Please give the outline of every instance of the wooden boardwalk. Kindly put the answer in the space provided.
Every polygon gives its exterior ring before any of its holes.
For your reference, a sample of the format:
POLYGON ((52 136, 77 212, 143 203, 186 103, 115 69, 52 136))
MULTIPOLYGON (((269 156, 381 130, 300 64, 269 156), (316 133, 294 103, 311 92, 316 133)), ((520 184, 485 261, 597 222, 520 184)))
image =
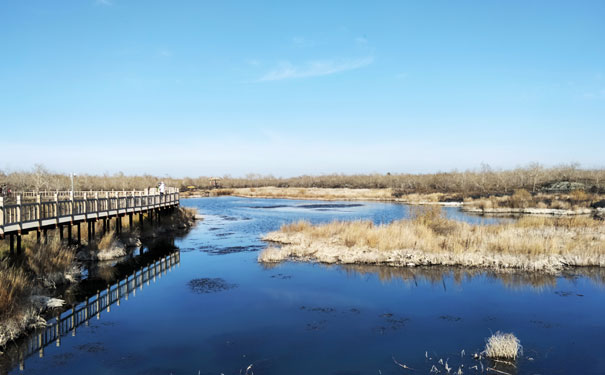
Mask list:
POLYGON ((121 228, 121 218, 128 215, 132 224, 132 215, 146 213, 152 215, 156 212, 166 209, 175 207, 179 205, 179 190, 175 188, 166 188, 165 194, 160 194, 157 189, 147 189, 143 191, 121 191, 59 192, 23 193, 15 196, 15 202, 5 204, 4 199, 0 196, 0 238, 10 237, 11 245, 11 251, 14 247, 14 240, 17 239, 17 250, 21 248, 21 236, 31 231, 37 231, 40 240, 40 232, 49 229, 60 228, 62 237, 62 227, 67 225, 71 236, 71 225, 78 225, 78 234, 80 223, 87 223, 94 233, 94 223, 98 220, 104 220, 104 226, 108 225, 108 219, 116 218, 116 224, 121 228))

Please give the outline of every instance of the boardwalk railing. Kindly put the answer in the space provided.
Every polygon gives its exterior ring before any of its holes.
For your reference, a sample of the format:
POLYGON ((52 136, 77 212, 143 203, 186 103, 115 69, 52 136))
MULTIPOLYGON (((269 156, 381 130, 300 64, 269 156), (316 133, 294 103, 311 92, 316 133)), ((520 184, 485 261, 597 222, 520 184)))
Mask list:
POLYGON ((132 274, 90 297, 46 322, 46 326, 33 333, 19 345, 17 355, 21 370, 23 370, 25 358, 37 352, 41 358, 44 354, 44 348, 55 342, 57 347, 61 345, 61 337, 70 334, 75 337, 78 327, 89 322, 92 318, 100 319, 102 313, 109 313, 113 305, 120 306, 121 300, 128 300, 130 295, 136 296, 137 289, 142 290, 144 285, 150 285, 150 281, 155 282, 156 277, 160 278, 175 266, 180 264, 180 253, 178 250, 136 271, 132 274))
MULTIPOLYGON (((17 195, 15 203, 5 204, 4 199, 0 196, 0 235, 25 232, 29 230, 55 226, 65 223, 73 223, 117 216, 127 214, 140 213, 161 208, 179 206, 179 190, 175 188, 167 188, 165 194, 160 194, 157 189, 147 189, 143 191, 125 191, 61 192, 53 192, 52 199, 48 200, 47 192, 38 192, 33 199, 23 200, 21 195, 17 195)), ((33 193, 24 193, 31 199, 33 193)))

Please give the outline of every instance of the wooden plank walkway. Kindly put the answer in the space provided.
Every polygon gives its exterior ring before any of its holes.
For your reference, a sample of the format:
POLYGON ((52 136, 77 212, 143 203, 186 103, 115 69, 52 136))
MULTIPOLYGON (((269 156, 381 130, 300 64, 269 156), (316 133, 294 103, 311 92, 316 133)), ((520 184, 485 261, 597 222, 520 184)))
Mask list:
POLYGON ((0 196, 0 238, 4 238, 5 235, 24 234, 30 231, 56 227, 64 224, 68 225, 94 221, 105 218, 121 217, 127 214, 150 212, 179 205, 179 190, 175 188, 166 188, 166 194, 160 194, 157 189, 147 189, 143 191, 123 191, 62 192, 25 193, 15 196, 15 203, 5 204, 4 199, 0 196))

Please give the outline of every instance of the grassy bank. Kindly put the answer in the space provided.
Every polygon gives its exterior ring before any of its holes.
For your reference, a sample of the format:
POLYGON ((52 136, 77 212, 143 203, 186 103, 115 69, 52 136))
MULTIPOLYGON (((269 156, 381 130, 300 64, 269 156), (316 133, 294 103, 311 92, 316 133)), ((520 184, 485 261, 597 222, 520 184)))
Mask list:
POLYGON ((508 268, 556 272, 567 266, 605 266, 605 225, 600 221, 586 217, 525 217, 516 222, 489 226, 473 225, 444 218, 439 207, 427 207, 417 210, 412 219, 402 220, 385 225, 375 225, 370 221, 336 222, 316 226, 304 221, 285 225, 278 231, 267 234, 264 239, 282 244, 281 248, 268 248, 259 255, 259 262, 278 262, 289 259, 297 259, 329 263, 354 264, 380 264, 398 266, 440 265, 490 268, 508 268))

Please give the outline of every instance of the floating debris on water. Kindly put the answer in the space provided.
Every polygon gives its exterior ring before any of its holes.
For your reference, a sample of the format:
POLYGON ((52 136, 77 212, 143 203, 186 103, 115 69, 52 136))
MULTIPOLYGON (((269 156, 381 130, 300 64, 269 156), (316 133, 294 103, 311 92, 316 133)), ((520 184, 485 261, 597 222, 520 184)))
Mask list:
POLYGON ((200 278, 189 281, 188 285, 194 293, 202 294, 213 293, 223 291, 237 287, 237 284, 231 284, 220 278, 200 278))

